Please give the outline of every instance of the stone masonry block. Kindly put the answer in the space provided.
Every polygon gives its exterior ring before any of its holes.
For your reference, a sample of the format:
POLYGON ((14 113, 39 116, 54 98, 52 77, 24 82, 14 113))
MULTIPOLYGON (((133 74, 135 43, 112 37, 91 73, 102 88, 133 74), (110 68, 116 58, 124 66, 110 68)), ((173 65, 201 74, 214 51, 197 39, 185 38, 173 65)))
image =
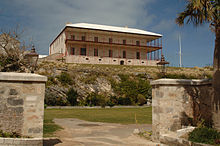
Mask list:
POLYGON ((24 102, 23 99, 17 99, 14 97, 10 97, 7 99, 7 103, 13 106, 22 105, 23 105, 24 102))
POLYGON ((10 95, 18 95, 18 93, 16 89, 10 89, 9 94, 10 95))
POLYGON ((15 141, 11 138, 5 138, 4 141, 5 144, 13 144, 14 142, 15 141))
POLYGON ((36 127, 28 129, 28 133, 39 133, 43 130, 41 129, 43 128, 36 127))
POLYGON ((38 98, 38 96, 27 96, 26 99, 26 101, 32 101, 32 102, 37 100, 38 98))
POLYGON ((20 140, 21 142, 21 139, 19 138, 15 138, 14 141, 15 146, 16 145, 21 144, 20 140))
POLYGON ((0 138, 0 144, 3 144, 4 143, 4 139, 2 138, 0 138))
POLYGON ((6 90, 5 87, 1 87, 0 85, 0 94, 4 94, 6 90))

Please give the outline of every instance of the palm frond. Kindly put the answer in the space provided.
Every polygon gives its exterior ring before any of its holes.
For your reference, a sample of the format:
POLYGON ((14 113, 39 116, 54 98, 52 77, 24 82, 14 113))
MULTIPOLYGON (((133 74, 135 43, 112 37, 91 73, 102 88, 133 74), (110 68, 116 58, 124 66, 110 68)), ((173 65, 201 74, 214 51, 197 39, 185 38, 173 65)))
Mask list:
POLYGON ((183 25, 185 21, 188 25, 188 23, 192 23, 196 26, 200 25, 204 23, 210 23, 215 25, 218 24, 219 26, 219 8, 220 10, 219 0, 188 0, 188 2, 184 11, 178 14, 178 16, 176 19, 176 23, 181 26, 182 25, 183 25))

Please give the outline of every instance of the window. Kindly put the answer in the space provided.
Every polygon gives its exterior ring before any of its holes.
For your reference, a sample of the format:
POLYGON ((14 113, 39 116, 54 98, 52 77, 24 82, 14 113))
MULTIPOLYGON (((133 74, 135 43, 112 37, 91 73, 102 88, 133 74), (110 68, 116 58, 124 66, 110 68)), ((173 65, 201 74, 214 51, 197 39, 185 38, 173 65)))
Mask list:
POLYGON ((140 59, 140 52, 136 52, 136 59, 140 59))
POLYGON ((80 55, 86 56, 86 48, 81 48, 80 53, 80 55))
POLYGON ((140 46, 140 41, 136 41, 136 45, 139 46, 140 46))
POLYGON ((123 51, 123 58, 126 58, 126 51, 123 51))
POLYGON ((98 49, 94 49, 94 56, 98 56, 98 49))
POLYGON ((75 35, 71 35, 71 40, 75 40, 75 35))
POLYGON ((112 43, 113 41, 113 39, 111 38, 109 38, 109 43, 112 43))
POLYGON ((123 44, 125 45, 126 44, 126 40, 123 40, 123 44))
POLYGON ((109 50, 109 57, 112 57, 113 55, 113 51, 111 50, 109 50))
POLYGON ((86 40, 85 36, 82 36, 82 41, 85 41, 86 40))
POLYGON ((73 55, 75 55, 75 48, 71 48, 70 50, 70 54, 73 55))
POLYGON ((94 42, 98 42, 98 37, 94 37, 94 42))

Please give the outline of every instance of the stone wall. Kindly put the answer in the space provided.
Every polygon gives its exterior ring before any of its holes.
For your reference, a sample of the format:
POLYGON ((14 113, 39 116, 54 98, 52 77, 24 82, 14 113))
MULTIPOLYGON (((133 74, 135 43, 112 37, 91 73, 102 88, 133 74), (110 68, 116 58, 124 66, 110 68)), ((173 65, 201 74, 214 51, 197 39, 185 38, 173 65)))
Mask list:
POLYGON ((124 63, 122 64, 127 65, 131 65, 148 66, 156 66, 159 61, 154 60, 138 59, 128 59, 118 58, 102 57, 87 56, 73 55, 69 55, 71 56, 66 56, 66 63, 73 63, 90 64, 105 64, 120 65, 122 60, 124 63))
POLYGON ((0 130, 3 130, 5 132, 16 132, 22 135, 31 137, 36 138, 42 138, 43 134, 43 127, 44 105, 45 83, 48 79, 46 77, 34 74, 20 73, 6 73, 0 72, 0 104, 1 102, 0 111, 0 130))
POLYGON ((41 146, 43 145, 43 141, 42 138, 0 138, 0 146, 41 146))
POLYGON ((160 136, 166 134, 174 132, 179 129, 185 126, 193 125, 197 124, 200 120, 204 119, 207 123, 205 124, 213 124, 212 117, 211 103, 212 91, 212 86, 210 80, 195 80, 165 79, 161 79, 157 80, 151 82, 152 88, 152 122, 153 140, 158 141, 160 136))

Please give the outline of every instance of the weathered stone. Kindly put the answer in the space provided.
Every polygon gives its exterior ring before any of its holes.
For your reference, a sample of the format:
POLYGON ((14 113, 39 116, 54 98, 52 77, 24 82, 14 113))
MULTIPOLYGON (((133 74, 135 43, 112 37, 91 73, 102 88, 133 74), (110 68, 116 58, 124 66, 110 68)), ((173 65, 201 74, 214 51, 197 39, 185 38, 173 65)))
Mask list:
POLYGON ((178 115, 174 115, 173 118, 178 118, 179 116, 178 115))
MULTIPOLYGON (((4 73, 0 72, 0 105, 0 130, 7 132, 16 132, 26 136, 34 137, 38 138, 42 138, 43 134, 43 123, 44 105, 43 107, 45 85, 46 77, 34 74, 12 73, 4 73), (32 133, 28 133, 28 129, 32 129, 32 133)), ((14 145, 9 143, 6 145, 14 145)), ((25 143, 20 145, 26 145, 25 143)))
POLYGON ((16 89, 10 89, 9 94, 10 95, 18 95, 18 93, 16 89))
POLYGON ((5 138, 7 139, 4 139, 4 143, 7 144, 13 144, 14 140, 13 142, 13 139, 9 138, 5 138))
POLYGON ((37 100, 37 96, 28 96, 26 99, 26 101, 36 101, 37 100))
POLYGON ((181 126, 181 125, 179 120, 174 120, 173 124, 170 126, 170 131, 174 131, 174 132, 182 127, 181 126))
POLYGON ((4 143, 4 139, 0 138, 0 144, 3 144, 4 143))
POLYGON ((140 133, 139 129, 134 129, 133 134, 139 134, 140 133))
POLYGON ((7 99, 7 103, 13 106, 22 105, 23 105, 23 99, 17 99, 14 97, 10 97, 7 99))
POLYGON ((185 135, 190 132, 191 132, 196 128, 191 126, 183 129, 181 129, 177 130, 177 136, 180 137, 185 135))
POLYGON ((208 80, 195 80, 163 79, 159 79, 161 80, 151 81, 152 89, 152 98, 153 102, 152 111, 152 123, 153 137, 155 141, 159 141, 159 135, 175 132, 180 129, 184 126, 188 126, 194 124, 201 119, 205 119, 207 121, 211 123, 211 119, 214 119, 214 123, 217 127, 218 120, 214 116, 210 116, 214 113, 211 110, 211 82, 208 80))
POLYGON ((5 92, 5 88, 4 87, 0 87, 0 94, 4 94, 5 92))
MULTIPOLYGON (((0 114, 3 113, 5 113, 7 108, 6 106, 7 105, 1 102, 0 110, 0 114)), ((1 114, 0 116, 1 118, 1 114)))
POLYGON ((17 115, 22 114, 24 110, 23 107, 10 107, 9 109, 13 112, 11 113, 15 113, 17 115))
POLYGON ((33 128, 28 129, 28 133, 39 133, 43 130, 41 128, 37 127, 33 128))
POLYGON ((161 98, 162 98, 164 93, 160 91, 156 91, 156 97, 161 98))
POLYGON ((166 109, 166 113, 174 112, 173 111, 174 109, 169 107, 167 108, 166 109))

